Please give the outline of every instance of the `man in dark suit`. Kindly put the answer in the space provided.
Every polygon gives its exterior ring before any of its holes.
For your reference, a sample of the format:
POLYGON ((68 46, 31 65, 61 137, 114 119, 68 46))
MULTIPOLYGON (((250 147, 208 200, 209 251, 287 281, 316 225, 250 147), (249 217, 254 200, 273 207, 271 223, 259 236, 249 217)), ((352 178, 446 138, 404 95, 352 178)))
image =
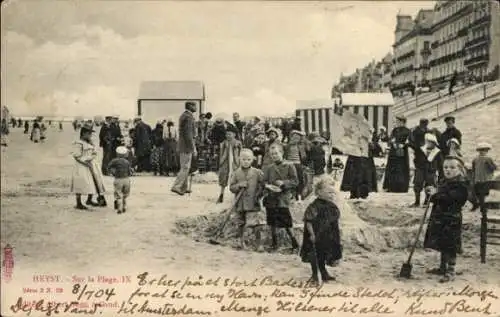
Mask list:
POLYGON ((191 164, 193 157, 197 156, 197 152, 195 144, 195 138, 196 134, 195 131, 196 127, 194 115, 197 106, 196 103, 189 101, 185 103, 185 111, 180 117, 178 126, 179 132, 178 149, 180 157, 180 169, 171 191, 179 195, 183 195, 188 192, 188 180, 191 164))
POLYGON ((104 124, 101 126, 99 134, 99 146, 103 149, 102 164, 101 163, 102 174, 107 176, 109 175, 107 166, 111 160, 113 155, 112 151, 111 128, 110 128, 112 116, 106 116, 104 124))
POLYGON ((462 144, 462 133, 455 126, 455 118, 452 116, 447 116, 444 120, 446 124, 446 130, 442 133, 440 138, 438 140, 440 149, 445 157, 449 154, 449 145, 448 141, 454 138, 457 139, 460 144, 462 144))

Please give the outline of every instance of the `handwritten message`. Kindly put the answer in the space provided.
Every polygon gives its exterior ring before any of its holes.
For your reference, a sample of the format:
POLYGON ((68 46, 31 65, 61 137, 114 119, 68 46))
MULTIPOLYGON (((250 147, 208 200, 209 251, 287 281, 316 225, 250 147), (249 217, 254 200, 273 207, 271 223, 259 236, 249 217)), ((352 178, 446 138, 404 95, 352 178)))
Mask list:
POLYGON ((67 279, 60 277, 34 277, 34 281, 49 280, 56 285, 52 288, 23 287, 22 295, 8 305, 9 315, 46 316, 79 314, 90 315, 157 315, 242 316, 279 316, 284 315, 299 316, 306 313, 315 315, 350 316, 358 315, 369 316, 391 315, 396 316, 494 316, 500 313, 499 296, 494 290, 476 288, 470 285, 459 287, 449 287, 441 290, 410 288, 378 288, 360 287, 354 288, 332 284, 314 285, 306 281, 297 279, 280 280, 270 276, 246 280, 238 277, 216 277, 192 276, 179 278, 172 274, 155 275, 147 272, 143 272, 133 277, 129 276, 107 277, 80 277, 74 276, 69 279, 70 287, 64 286, 67 279), (70 299, 57 301, 58 298, 70 299))

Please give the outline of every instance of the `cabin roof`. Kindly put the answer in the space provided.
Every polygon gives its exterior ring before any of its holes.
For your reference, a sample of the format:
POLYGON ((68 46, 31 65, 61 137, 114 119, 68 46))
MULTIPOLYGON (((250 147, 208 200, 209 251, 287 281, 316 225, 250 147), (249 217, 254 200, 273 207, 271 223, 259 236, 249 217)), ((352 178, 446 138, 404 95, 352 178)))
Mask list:
POLYGON ((200 81, 143 81, 140 85, 139 95, 138 99, 143 100, 151 99, 164 100, 205 100, 204 84, 200 81))
POLYGON ((342 102, 342 106, 390 106, 394 105, 394 101, 393 97, 391 93, 341 93, 342 102))

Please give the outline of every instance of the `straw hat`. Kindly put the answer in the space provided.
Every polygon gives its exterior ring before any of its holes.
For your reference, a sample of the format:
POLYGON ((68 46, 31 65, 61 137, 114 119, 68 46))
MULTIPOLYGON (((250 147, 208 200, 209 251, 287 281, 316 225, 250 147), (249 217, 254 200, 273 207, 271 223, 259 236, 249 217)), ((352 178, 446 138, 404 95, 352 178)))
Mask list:
POLYGON ((492 148, 491 144, 490 144, 486 142, 482 142, 478 143, 478 144, 476 148, 476 150, 490 150, 492 148))
POLYGON ((119 146, 118 148, 117 146, 116 153, 120 155, 124 155, 128 153, 128 149, 127 148, 123 146, 119 146))

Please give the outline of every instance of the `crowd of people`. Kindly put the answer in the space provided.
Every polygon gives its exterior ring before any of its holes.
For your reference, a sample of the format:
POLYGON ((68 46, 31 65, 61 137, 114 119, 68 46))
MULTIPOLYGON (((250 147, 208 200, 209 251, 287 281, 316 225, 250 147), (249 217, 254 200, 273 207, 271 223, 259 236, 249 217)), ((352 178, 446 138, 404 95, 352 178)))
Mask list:
MULTIPOLYGON (((130 176, 137 170, 168 173, 171 166, 165 153, 170 153, 175 161, 177 176, 170 191, 181 196, 190 192, 189 179, 199 162, 216 159, 220 190, 217 202, 223 202, 226 189, 235 195, 234 211, 238 214, 241 241, 240 248, 245 249, 244 230, 249 227, 255 229, 257 241, 264 225, 271 227, 272 240, 269 251, 276 250, 278 245, 278 229, 285 229, 293 250, 299 249, 299 244, 292 231, 293 223, 290 207, 293 201, 305 198, 313 191, 312 178, 326 173, 340 162, 329 162, 325 150, 328 141, 317 133, 305 134, 300 128, 300 118, 294 119, 295 127, 286 133, 276 127, 267 126, 257 118, 251 123, 242 123, 236 112, 232 123, 217 118, 212 125, 209 112, 195 120, 196 104, 187 101, 185 111, 179 119, 177 128, 171 119, 159 122, 153 130, 139 118, 135 119, 130 133, 131 141, 125 142, 117 118, 107 117, 98 138, 104 154, 102 168, 96 163, 97 147, 92 144, 91 136, 94 131, 92 125, 84 124, 80 130, 80 138, 75 144, 73 156, 75 160, 72 189, 76 196, 77 208, 84 210, 89 206, 106 206, 102 174, 115 176, 114 186, 115 210, 120 214, 126 212, 126 199, 130 192, 130 176), (87 195, 86 204, 82 204, 82 195, 87 195), (97 201, 92 200, 97 194, 97 201)), ((424 243, 425 247, 439 251, 441 255, 441 265, 437 268, 429 270, 429 274, 440 274, 442 283, 454 279, 457 254, 461 253, 461 210, 468 198, 477 206, 483 202, 488 192, 485 182, 492 179, 496 166, 488 154, 491 145, 483 143, 477 145, 478 155, 473 161, 469 173, 465 167, 460 150, 462 137, 453 117, 445 117, 446 129, 442 132, 428 128, 428 120, 422 119, 417 127, 408 130, 405 118, 398 116, 396 126, 388 136, 384 129, 374 134, 369 146, 369 157, 348 156, 341 187, 341 191, 350 191, 350 198, 366 198, 369 192, 378 191, 373 158, 384 154, 379 143, 386 139, 388 154, 383 186, 386 192, 407 193, 410 187, 409 148, 414 154, 415 174, 413 180, 415 200, 411 207, 420 207, 420 194, 425 193, 424 206, 433 205, 424 243)), ((342 257, 339 226, 340 211, 333 198, 336 194, 334 180, 330 177, 320 177, 314 188, 316 200, 307 207, 304 217, 304 233, 301 254, 302 260, 311 264, 313 282, 334 280, 325 268, 342 257)), ((258 241, 260 251, 264 248, 258 241)))

